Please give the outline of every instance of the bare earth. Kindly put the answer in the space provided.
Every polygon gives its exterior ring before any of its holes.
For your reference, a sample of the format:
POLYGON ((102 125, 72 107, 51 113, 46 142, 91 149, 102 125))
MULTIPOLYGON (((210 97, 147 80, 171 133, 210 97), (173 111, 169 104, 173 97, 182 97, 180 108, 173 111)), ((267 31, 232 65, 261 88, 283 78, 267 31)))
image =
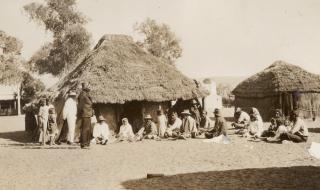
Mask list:
POLYGON ((301 189, 320 189, 320 161, 310 156, 307 151, 312 141, 320 143, 320 123, 308 121, 311 138, 305 144, 274 144, 263 142, 250 142, 242 138, 230 135, 232 143, 228 145, 205 143, 200 139, 169 141, 146 141, 134 143, 126 143, 110 144, 106 146, 92 146, 90 150, 82 150, 77 146, 60 145, 51 148, 47 147, 43 148, 34 144, 28 143, 28 138, 24 132, 24 117, 0 117, 0 189, 9 190, 21 189, 25 190, 44 189, 52 190, 109 189, 132 189, 137 190, 152 189, 156 190, 165 189, 301 189), (146 179, 147 173, 163 173, 165 177, 146 179))

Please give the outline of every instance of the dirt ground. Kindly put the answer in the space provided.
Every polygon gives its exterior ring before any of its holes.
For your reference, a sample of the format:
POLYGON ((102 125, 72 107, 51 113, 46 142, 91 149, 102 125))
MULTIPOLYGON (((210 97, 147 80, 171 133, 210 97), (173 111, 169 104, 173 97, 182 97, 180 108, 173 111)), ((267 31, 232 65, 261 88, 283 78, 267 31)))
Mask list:
POLYGON ((9 190, 32 190, 36 189, 59 190, 72 189, 76 190, 85 189, 105 190, 122 189, 142 190, 152 189, 156 190, 165 189, 320 189, 320 161, 310 156, 307 151, 312 141, 320 143, 320 122, 307 121, 309 127, 310 137, 307 143, 299 144, 274 144, 263 142, 251 142, 231 134, 231 145, 205 143, 200 139, 169 141, 146 141, 134 143, 126 143, 111 144, 104 146, 92 146, 90 150, 83 150, 76 146, 63 145, 43 148, 28 142, 28 138, 24 131, 24 117, 19 117, 0 117, 0 189, 9 190), (165 177, 146 179, 147 173, 162 173, 165 177))

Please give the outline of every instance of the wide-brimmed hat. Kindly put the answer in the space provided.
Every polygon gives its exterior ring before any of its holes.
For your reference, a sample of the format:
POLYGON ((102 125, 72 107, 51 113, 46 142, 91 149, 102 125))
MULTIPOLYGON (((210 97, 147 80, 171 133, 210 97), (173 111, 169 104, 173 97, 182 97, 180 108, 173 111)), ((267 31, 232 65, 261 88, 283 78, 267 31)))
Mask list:
POLYGON ((72 91, 70 91, 68 95, 71 96, 76 96, 77 95, 76 92, 72 91))
POLYGON ((151 115, 149 114, 148 114, 143 118, 146 119, 152 119, 151 115))
POLYGON ((221 116, 221 112, 220 109, 216 108, 213 113, 218 116, 221 116))
POLYGON ((185 109, 187 110, 183 110, 181 113, 181 114, 186 115, 191 115, 189 110, 185 109))
POLYGON ((98 121, 105 121, 105 119, 101 114, 98 118, 98 121))

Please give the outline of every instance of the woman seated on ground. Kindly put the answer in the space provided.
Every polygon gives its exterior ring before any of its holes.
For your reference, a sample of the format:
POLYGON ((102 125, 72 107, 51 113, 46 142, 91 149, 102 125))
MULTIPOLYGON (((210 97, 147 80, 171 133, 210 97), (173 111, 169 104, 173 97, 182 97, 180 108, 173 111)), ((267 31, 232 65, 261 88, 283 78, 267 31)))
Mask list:
POLYGON ((176 112, 171 112, 170 115, 170 117, 167 129, 166 130, 164 136, 166 138, 170 137, 177 136, 176 133, 180 131, 180 126, 181 128, 182 122, 180 118, 179 118, 176 112))
POLYGON ((286 141, 291 141, 296 143, 305 142, 307 141, 308 137, 308 129, 304 122, 299 116, 299 112, 296 110, 291 113, 290 119, 293 123, 293 125, 291 129, 289 131, 281 133, 280 138, 280 140, 284 143, 288 142, 286 141))
POLYGON ((277 120, 276 121, 279 126, 276 131, 274 137, 269 137, 268 136, 267 141, 271 142, 275 142, 280 141, 280 135, 283 133, 290 131, 292 127, 291 124, 290 120, 289 119, 285 119, 284 123, 281 123, 281 121, 277 120))
POLYGON ((279 126, 282 125, 283 125, 285 118, 284 118, 280 109, 276 109, 275 111, 275 115, 274 116, 271 120, 271 124, 267 130, 263 131, 262 135, 260 136, 265 137, 274 137, 279 126))
POLYGON ((121 124, 119 132, 116 136, 117 139, 116 142, 124 141, 128 140, 126 141, 132 141, 134 137, 134 133, 133 132, 132 127, 129 123, 127 118, 123 118, 122 121, 122 126, 121 124))
POLYGON ((90 141, 95 144, 99 144, 106 145, 106 144, 108 141, 110 132, 109 131, 109 127, 105 120, 105 119, 101 114, 98 119, 98 123, 95 124, 93 130, 93 139, 90 141))
POLYGON ((248 128, 246 135, 248 137, 258 138, 262 136, 261 135, 264 129, 263 128, 263 123, 262 118, 259 112, 256 108, 252 108, 252 113, 250 114, 250 118, 251 120, 249 125, 248 128))
POLYGON ((239 107, 238 107, 235 112, 234 115, 235 122, 234 122, 230 125, 232 126, 236 129, 243 129, 247 128, 250 122, 250 118, 249 114, 244 111, 239 107))
POLYGON ((143 127, 138 131, 135 137, 135 140, 150 139, 158 139, 158 133, 156 125, 152 120, 151 114, 150 116, 149 114, 145 116, 144 121, 145 119, 143 127))

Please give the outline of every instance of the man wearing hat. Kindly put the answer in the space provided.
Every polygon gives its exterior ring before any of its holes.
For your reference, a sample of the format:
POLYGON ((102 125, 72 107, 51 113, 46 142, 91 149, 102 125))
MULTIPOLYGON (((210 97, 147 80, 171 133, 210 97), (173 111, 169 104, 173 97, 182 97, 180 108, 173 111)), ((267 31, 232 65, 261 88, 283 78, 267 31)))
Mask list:
POLYGON ((226 122, 224 118, 222 117, 220 109, 216 108, 214 111, 215 119, 215 124, 213 129, 205 133, 205 137, 209 139, 215 137, 222 135, 227 136, 227 131, 226 122))
POLYGON ((156 124, 152 121, 152 118, 150 114, 147 114, 144 118, 144 122, 143 126, 138 132, 136 135, 136 140, 149 139, 157 139, 158 137, 157 135, 158 133, 156 124))
POLYGON ((105 118, 101 115, 98 118, 98 123, 95 124, 93 130, 93 138, 91 142, 97 144, 107 145, 106 144, 109 138, 109 127, 107 123, 106 122, 105 118))
POLYGON ((82 90, 78 98, 78 108, 77 115, 79 119, 80 117, 81 127, 80 144, 82 149, 88 149, 90 145, 91 137, 91 118, 93 115, 93 103, 89 94, 91 90, 89 85, 85 83, 82 83, 82 90))
POLYGON ((181 137, 185 138, 189 138, 190 137, 195 138, 197 134, 198 130, 197 129, 196 122, 191 116, 191 112, 190 114, 189 110, 185 110, 181 112, 182 118, 182 124, 180 129, 181 135, 181 137))
POLYGON ((68 144, 72 144, 74 143, 75 125, 76 127, 77 111, 76 94, 74 91, 70 91, 68 95, 68 97, 64 105, 63 110, 63 119, 67 121, 68 126, 68 130, 67 139, 68 144))
POLYGON ((231 124, 234 128, 239 129, 243 129, 247 127, 248 127, 248 126, 250 122, 250 118, 249 114, 244 111, 239 107, 238 107, 235 112, 234 116, 235 120, 236 121, 231 124))

